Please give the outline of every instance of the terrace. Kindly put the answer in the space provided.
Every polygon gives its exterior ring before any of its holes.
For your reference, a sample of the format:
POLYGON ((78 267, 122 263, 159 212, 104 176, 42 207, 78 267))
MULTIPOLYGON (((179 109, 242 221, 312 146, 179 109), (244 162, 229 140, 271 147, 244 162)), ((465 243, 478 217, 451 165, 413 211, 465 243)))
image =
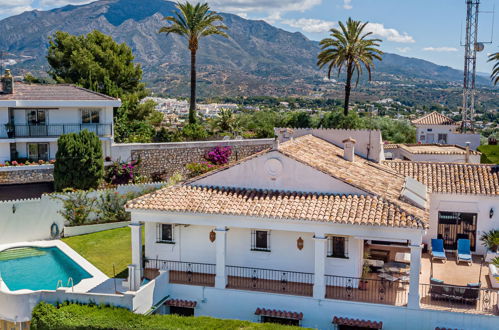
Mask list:
POLYGON ((71 133, 77 133, 85 129, 96 134, 97 136, 104 137, 112 135, 112 124, 85 124, 71 123, 69 124, 59 124, 37 125, 13 125, 13 129, 7 130, 4 126, 0 127, 0 138, 5 139, 17 138, 46 137, 57 137, 64 134, 71 133))
MULTIPOLYGON (((433 277, 444 281, 443 285, 430 285, 430 277, 432 273, 432 264, 429 257, 426 253, 422 258, 420 278, 420 303, 422 308, 459 312, 497 315, 498 294, 497 290, 492 289, 488 280, 488 268, 481 265, 481 258, 475 257, 471 266, 464 264, 457 264, 452 256, 445 264, 438 261, 433 263, 433 277), (467 288, 466 284, 481 282, 481 288, 467 288), (435 293, 440 291, 445 294, 436 297, 435 293)), ((397 306, 406 306, 408 302, 409 284, 408 278, 401 274, 397 280, 394 273, 392 278, 378 276, 384 272, 372 272, 365 278, 361 278, 325 275, 325 298, 330 299, 392 305, 397 306)), ((232 266, 226 266, 227 280, 227 289, 233 289, 313 297, 314 274, 292 271, 232 266)), ((155 277, 158 269, 170 270, 170 283, 215 287, 216 264, 193 263, 153 259, 148 261, 145 273, 146 277, 155 277)), ((393 263, 392 254, 404 249, 399 247, 387 249, 389 258, 389 263, 393 263)), ((408 268, 402 271, 402 273, 408 273, 408 268)))

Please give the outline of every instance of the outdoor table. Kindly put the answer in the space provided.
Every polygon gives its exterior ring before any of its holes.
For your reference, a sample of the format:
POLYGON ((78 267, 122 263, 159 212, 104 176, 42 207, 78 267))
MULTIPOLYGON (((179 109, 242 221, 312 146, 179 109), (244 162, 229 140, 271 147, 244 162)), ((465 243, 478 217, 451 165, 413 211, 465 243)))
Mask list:
POLYGON ((395 261, 405 263, 410 263, 410 253, 402 252, 397 252, 395 256, 395 261))

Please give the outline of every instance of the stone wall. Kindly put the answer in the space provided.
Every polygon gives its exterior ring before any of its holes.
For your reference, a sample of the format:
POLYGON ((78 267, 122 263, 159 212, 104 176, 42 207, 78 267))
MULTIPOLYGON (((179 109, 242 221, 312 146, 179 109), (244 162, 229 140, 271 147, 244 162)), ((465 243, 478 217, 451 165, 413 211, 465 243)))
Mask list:
POLYGON ((4 167, 0 169, 0 185, 9 184, 21 184, 32 183, 53 182, 53 165, 37 165, 35 166, 4 167))
POLYGON ((188 173, 185 167, 186 164, 194 162, 200 162, 205 160, 204 155, 213 148, 217 146, 232 146, 232 152, 231 161, 236 161, 273 146, 274 139, 259 139, 257 140, 236 140, 216 141, 156 144, 138 146, 130 150, 130 159, 136 160, 140 159, 142 161, 141 166, 142 173, 151 176, 155 179, 166 179, 176 172, 180 173, 185 177, 188 173))

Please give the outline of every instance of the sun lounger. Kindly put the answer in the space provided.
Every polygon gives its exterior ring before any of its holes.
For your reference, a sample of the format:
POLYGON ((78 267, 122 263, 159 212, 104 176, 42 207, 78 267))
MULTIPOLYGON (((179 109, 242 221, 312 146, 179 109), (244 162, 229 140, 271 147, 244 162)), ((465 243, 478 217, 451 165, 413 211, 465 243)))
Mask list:
POLYGON ((458 239, 457 244, 458 251, 457 254, 457 262, 463 261, 468 263, 468 265, 472 266, 472 260, 470 246, 470 240, 468 239, 458 239))
POLYGON ((432 260, 435 259, 439 259, 443 261, 441 262, 446 262, 447 260, 444 247, 443 244, 443 240, 441 239, 432 239, 431 242, 431 247, 432 251, 431 252, 432 260))

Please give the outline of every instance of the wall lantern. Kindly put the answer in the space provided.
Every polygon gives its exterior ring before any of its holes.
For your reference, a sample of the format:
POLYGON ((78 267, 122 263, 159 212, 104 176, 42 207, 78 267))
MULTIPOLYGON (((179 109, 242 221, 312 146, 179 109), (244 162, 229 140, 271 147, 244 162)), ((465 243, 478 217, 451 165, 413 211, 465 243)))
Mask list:
POLYGON ((492 218, 494 214, 494 210, 495 209, 491 208, 489 213, 489 217, 492 218))
POLYGON ((215 231, 212 230, 209 235, 209 239, 211 243, 212 242, 213 243, 216 239, 216 235, 215 231))
POLYGON ((300 236, 297 240, 297 248, 300 250, 302 250, 304 246, 304 242, 302 238, 300 236))

